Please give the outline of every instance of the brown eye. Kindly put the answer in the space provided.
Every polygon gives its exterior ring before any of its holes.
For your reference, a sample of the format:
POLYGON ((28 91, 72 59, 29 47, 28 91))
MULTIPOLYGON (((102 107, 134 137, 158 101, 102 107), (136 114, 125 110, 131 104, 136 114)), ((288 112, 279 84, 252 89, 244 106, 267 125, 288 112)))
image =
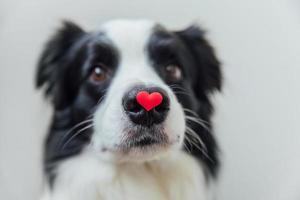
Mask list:
POLYGON ((107 79, 107 74, 105 70, 99 65, 98 67, 98 65, 94 67, 91 74, 90 79, 95 82, 101 82, 107 79))
POLYGON ((182 78, 182 72, 180 68, 178 67, 180 66, 174 65, 170 65, 166 66, 165 70, 168 78, 172 80, 181 80, 182 78))

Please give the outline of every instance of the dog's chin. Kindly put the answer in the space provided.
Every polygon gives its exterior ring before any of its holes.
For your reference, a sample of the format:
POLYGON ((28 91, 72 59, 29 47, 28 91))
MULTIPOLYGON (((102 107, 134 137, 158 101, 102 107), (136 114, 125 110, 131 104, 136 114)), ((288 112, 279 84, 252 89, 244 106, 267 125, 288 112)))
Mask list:
POLYGON ((168 154, 169 151, 170 153, 170 146, 169 144, 165 144, 155 143, 157 144, 153 144, 144 146, 137 146, 129 148, 127 147, 120 147, 115 151, 118 155, 118 161, 121 162, 143 162, 160 159, 161 158, 168 154))
POLYGON ((120 161, 131 161, 142 162, 157 159, 167 153, 172 143, 167 135, 161 126, 145 127, 137 126, 133 126, 124 130, 124 137, 119 145, 116 146, 115 150, 119 155, 120 161))
POLYGON ((123 133, 123 138, 120 143, 110 148, 106 149, 107 153, 113 155, 115 161, 120 162, 142 162, 154 160, 159 159, 170 153, 173 148, 179 141, 171 140, 169 136, 164 132, 163 128, 158 126, 149 128, 145 127, 135 126, 125 129, 123 133))

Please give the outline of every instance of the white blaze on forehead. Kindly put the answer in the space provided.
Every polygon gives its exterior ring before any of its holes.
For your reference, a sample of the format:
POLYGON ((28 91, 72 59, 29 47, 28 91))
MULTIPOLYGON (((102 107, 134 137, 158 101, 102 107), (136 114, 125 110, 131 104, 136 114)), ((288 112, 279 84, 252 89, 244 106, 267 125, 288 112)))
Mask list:
POLYGON ((147 41, 151 34, 155 25, 155 23, 151 21, 147 20, 114 20, 103 25, 102 29, 105 33, 121 51, 122 55, 125 56, 132 54, 141 53, 143 52, 147 41), (122 50, 126 50, 127 51, 122 51, 122 50))
POLYGON ((121 55, 124 60, 129 59, 127 58, 134 57, 143 56, 145 49, 146 44, 153 30, 155 23, 151 21, 145 20, 115 20, 103 25, 103 29, 105 33, 112 41, 117 47, 122 55, 121 55))
POLYGON ((120 62, 118 68, 118 72, 113 81, 118 83, 126 81, 128 83, 137 83, 142 82, 148 84, 160 82, 161 83, 162 81, 154 70, 149 62, 147 48, 148 43, 151 36, 154 30, 156 23, 152 21, 146 20, 114 20, 103 25, 102 30, 105 34, 112 42, 117 49, 120 56, 120 62))

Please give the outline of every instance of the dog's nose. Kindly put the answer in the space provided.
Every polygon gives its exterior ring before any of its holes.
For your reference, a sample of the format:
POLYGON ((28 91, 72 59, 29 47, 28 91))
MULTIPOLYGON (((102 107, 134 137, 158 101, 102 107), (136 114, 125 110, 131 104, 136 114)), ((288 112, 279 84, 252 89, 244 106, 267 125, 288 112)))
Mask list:
POLYGON ((166 92, 162 88, 156 87, 145 87, 139 86, 131 89, 124 95, 123 100, 123 107, 125 112, 133 123, 144 126, 150 126, 156 124, 162 123, 165 119, 169 109, 169 98, 166 92))

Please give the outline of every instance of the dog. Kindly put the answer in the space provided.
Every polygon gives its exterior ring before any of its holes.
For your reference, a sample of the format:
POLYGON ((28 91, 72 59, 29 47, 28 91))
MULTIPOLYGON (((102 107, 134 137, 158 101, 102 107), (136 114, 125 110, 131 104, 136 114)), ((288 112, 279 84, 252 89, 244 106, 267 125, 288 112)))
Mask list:
POLYGON ((209 200, 211 183, 215 182, 220 164, 218 146, 214 136, 211 120, 213 109, 211 98, 214 93, 221 90, 222 82, 222 74, 219 61, 213 48, 205 37, 205 32, 196 24, 179 31, 170 31, 161 25, 149 20, 119 20, 106 22, 96 31, 88 32, 72 22, 66 20, 62 27, 46 44, 39 60, 36 76, 36 86, 43 89, 45 96, 49 98, 53 108, 53 115, 48 134, 45 140, 44 167, 46 186, 41 199, 46 200, 152 200, 209 200))

